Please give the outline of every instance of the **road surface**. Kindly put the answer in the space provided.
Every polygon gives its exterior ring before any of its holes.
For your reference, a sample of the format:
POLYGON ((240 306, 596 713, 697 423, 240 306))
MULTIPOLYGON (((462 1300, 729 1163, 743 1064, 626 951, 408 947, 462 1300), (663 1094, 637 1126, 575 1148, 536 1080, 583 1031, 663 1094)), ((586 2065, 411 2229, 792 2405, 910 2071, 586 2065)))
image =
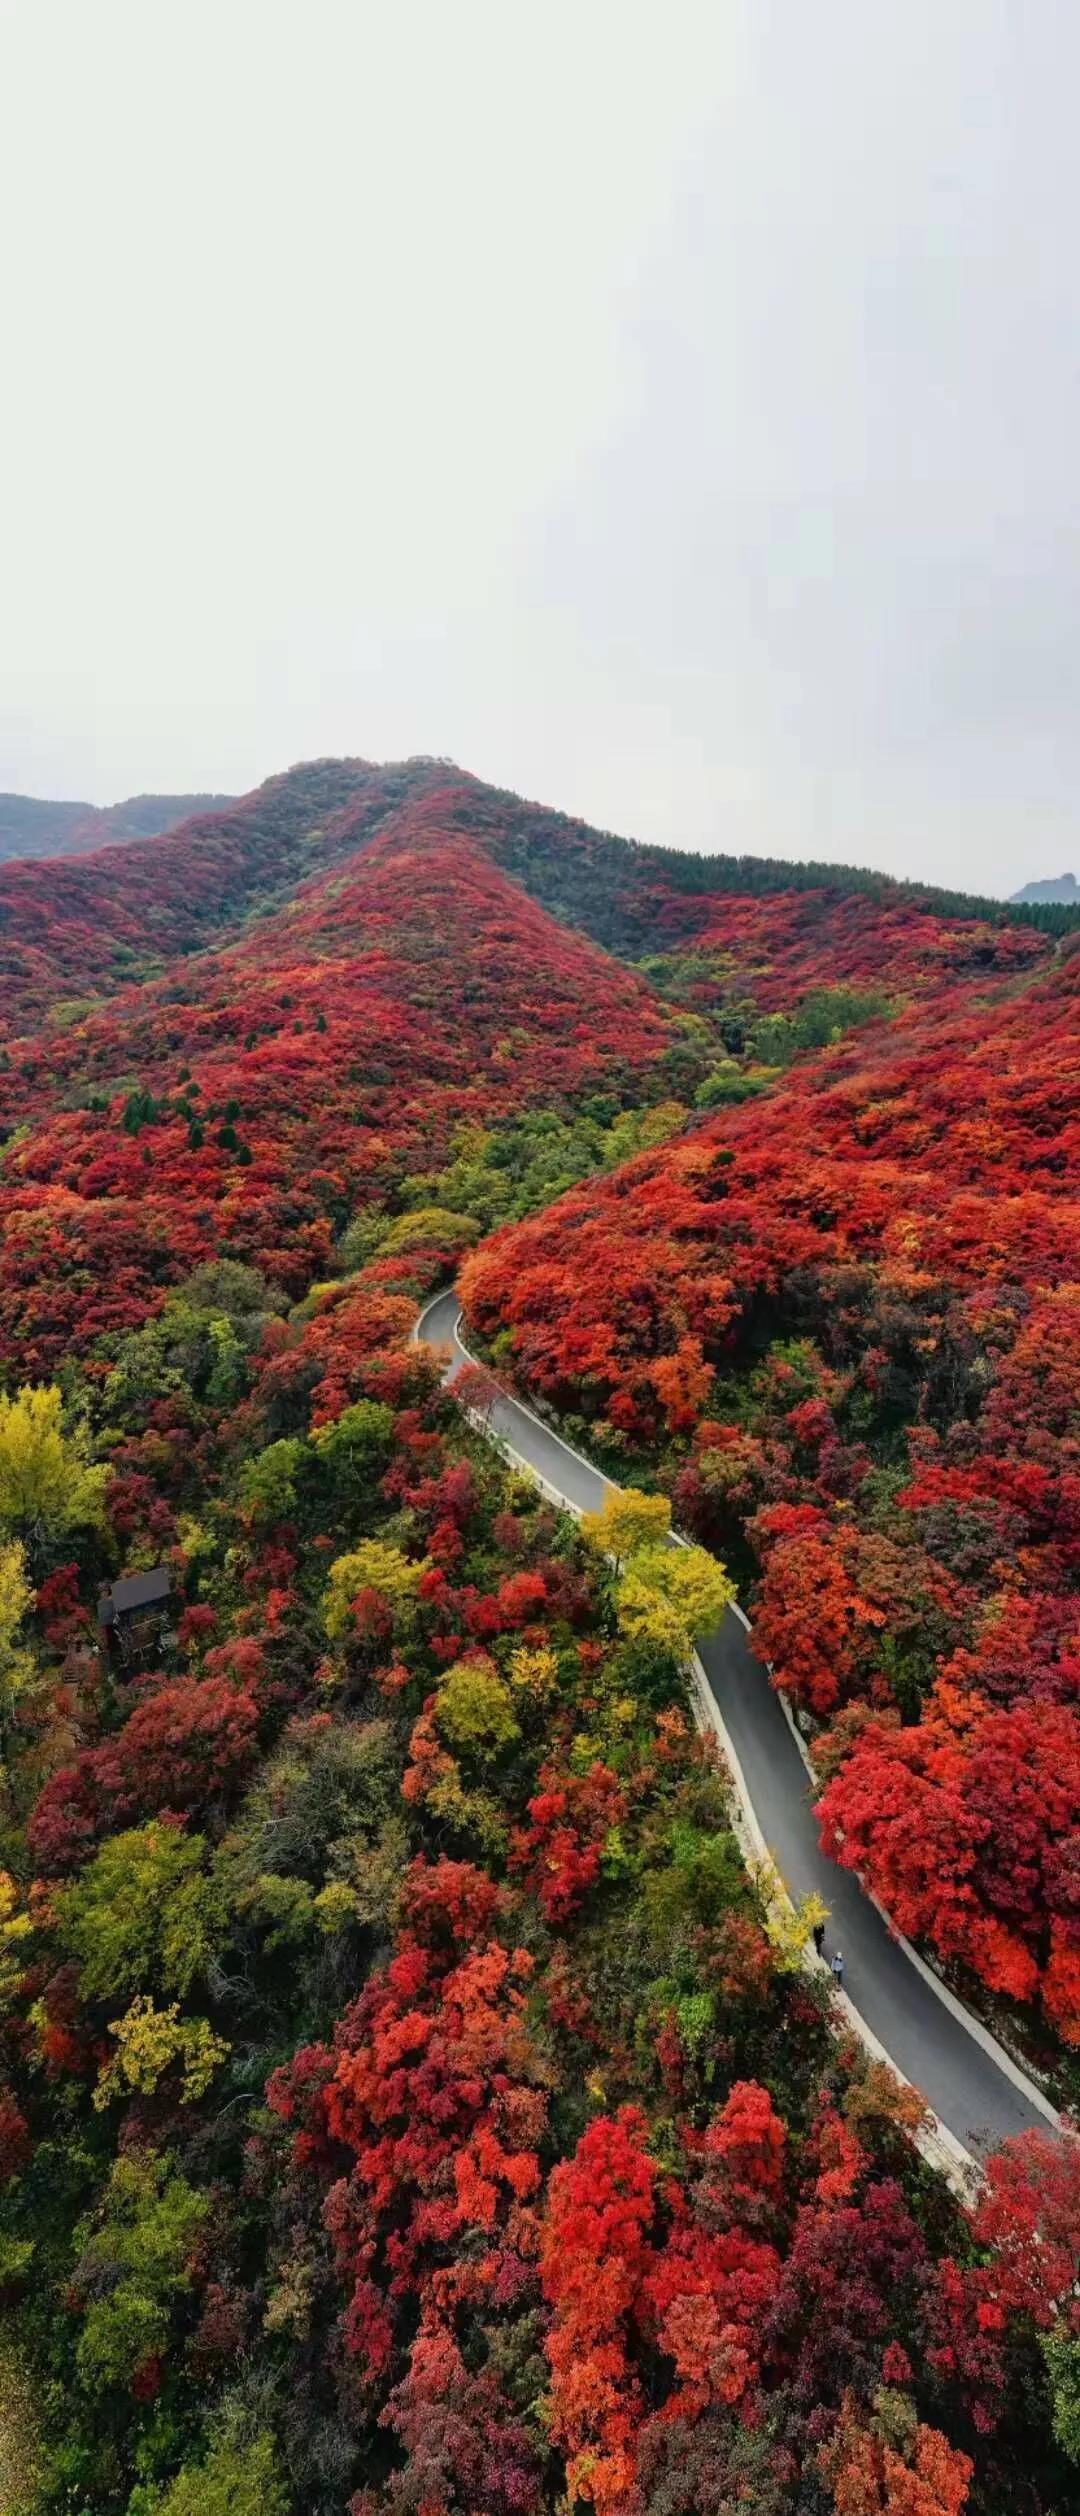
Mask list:
MULTIPOLYGON (((901 2073, 919 2089, 939 2121, 976 2158, 1008 2136, 1035 2127, 1045 2130, 1050 2110, 1011 2077, 998 2047, 981 2042, 979 2026, 947 2001, 887 1924, 857 1879, 822 1853, 812 1809, 810 1781, 778 1696, 738 1617, 729 1610, 711 1635, 699 1639, 698 1650, 712 1695, 737 1756, 761 1833, 793 1898, 816 1889, 829 1908, 827 1950, 844 1952, 844 1990, 901 2073)), ((576 1511, 599 1509, 611 1483, 523 1405, 500 1392, 487 1417, 491 1432, 530 1467, 547 1488, 576 1511)), ((460 1341, 458 1296, 452 1287, 426 1306, 417 1328, 422 1343, 448 1350, 446 1379, 454 1379, 471 1359, 460 1341)))

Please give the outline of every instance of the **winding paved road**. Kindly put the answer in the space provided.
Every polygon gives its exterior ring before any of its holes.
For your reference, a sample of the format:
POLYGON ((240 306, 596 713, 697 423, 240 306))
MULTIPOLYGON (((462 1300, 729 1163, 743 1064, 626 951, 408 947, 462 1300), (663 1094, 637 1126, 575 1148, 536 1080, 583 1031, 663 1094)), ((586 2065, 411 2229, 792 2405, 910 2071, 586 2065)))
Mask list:
MULTIPOLYGON (((1009 2075, 1008 2061, 973 2019, 946 2000, 903 1943, 895 1937, 856 1877, 827 1858, 819 1845, 809 1778, 776 1691, 753 1653, 740 1619, 729 1610, 713 1633, 699 1640, 698 1650, 712 1696, 740 1764, 753 1811, 781 1877, 794 1898, 815 1889, 829 1907, 828 1947, 844 1951, 846 1991, 862 2019, 905 2077, 919 2088, 938 2119, 967 2152, 976 2157, 1009 2135, 1046 2124, 1053 2111, 1009 2075)), ((607 1479, 515 1399, 499 1393, 488 1418, 493 1435, 527 1465, 551 1493, 575 1511, 598 1509, 611 1487, 607 1479)), ((471 1360, 460 1339, 458 1295, 452 1287, 429 1303, 417 1324, 417 1337, 428 1346, 449 1350, 445 1378, 451 1381, 471 1360)))

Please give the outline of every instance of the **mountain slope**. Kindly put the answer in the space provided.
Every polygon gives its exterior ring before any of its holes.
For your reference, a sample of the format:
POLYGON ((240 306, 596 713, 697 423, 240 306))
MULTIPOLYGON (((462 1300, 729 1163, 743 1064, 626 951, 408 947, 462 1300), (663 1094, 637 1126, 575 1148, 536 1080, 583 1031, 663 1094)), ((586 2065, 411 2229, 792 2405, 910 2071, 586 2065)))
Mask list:
POLYGON ((421 792, 442 773, 421 762, 381 770, 361 761, 326 761, 278 776, 225 810, 199 814, 155 841, 132 841, 82 860, 0 865, 0 1037, 14 1035, 38 1020, 58 998, 107 994, 159 970, 166 961, 234 930, 248 915, 286 897, 312 869, 350 855, 405 792, 421 792))
POLYGON ((13 1131, 0 1174, 0 1349, 35 1370, 136 1316, 177 1275, 218 1249, 259 1264, 295 1295, 331 1264, 333 1239, 355 1208, 399 1196, 404 1182, 445 1166, 459 1138, 524 1108, 568 1109, 602 1091, 613 1115, 624 1099, 659 1098, 677 1025, 640 979, 555 923, 477 850, 416 823, 415 812, 387 820, 381 836, 338 869, 312 880, 240 942, 179 963, 171 976, 136 988, 14 1052, 0 1078, 0 1125, 13 1131), (88 1300, 83 1269, 94 1269, 98 1291, 88 1300))
POLYGON ((827 909, 856 898, 884 913, 890 925, 907 914, 998 929, 1026 923, 1049 935, 1067 932, 1079 921, 1066 905, 1004 903, 901 880, 865 868, 716 853, 704 855, 621 838, 509 794, 485 790, 483 807, 492 846, 503 864, 559 914, 616 950, 646 950, 658 920, 701 918, 709 913, 702 905, 728 895, 753 901, 796 894, 818 895, 827 909))

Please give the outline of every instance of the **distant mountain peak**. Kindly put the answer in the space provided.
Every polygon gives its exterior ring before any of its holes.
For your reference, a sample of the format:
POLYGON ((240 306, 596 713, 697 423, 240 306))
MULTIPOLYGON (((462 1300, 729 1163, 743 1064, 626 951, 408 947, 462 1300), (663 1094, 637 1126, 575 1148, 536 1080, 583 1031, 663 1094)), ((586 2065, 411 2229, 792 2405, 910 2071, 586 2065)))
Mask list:
POLYGON ((107 807, 96 807, 83 801, 61 801, 0 792, 0 860, 87 854, 105 846, 158 836, 197 813, 229 805, 234 798, 206 793, 178 795, 139 794, 107 807))
POLYGON ((1041 879, 1028 883, 1011 896, 1012 903, 1020 905, 1043 902, 1056 902, 1071 905, 1080 904, 1080 886, 1075 875, 1070 871, 1055 877, 1041 879))

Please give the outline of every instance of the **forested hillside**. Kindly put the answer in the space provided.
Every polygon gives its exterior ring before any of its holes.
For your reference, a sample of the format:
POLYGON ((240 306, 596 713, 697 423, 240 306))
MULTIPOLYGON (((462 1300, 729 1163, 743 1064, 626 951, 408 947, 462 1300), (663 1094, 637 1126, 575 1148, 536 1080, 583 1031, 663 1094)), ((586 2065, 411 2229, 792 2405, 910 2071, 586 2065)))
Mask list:
POLYGON ((842 2034, 800 1956, 808 1918, 784 1921, 738 1852, 724 1772, 692 1724, 685 1674, 693 1626, 744 1585, 779 1674, 822 1725, 827 1821, 918 1931, 1004 1989, 1060 2054, 1080 2011, 1076 1092, 1079 967, 1050 924, 844 881, 686 888, 685 872, 424 761, 314 763, 152 842, 0 875, 0 2497, 8 2516, 684 2516, 1062 2516, 1080 2490, 1080 2172, 1071 2143, 1014 2145, 962 2204, 915 2148, 919 2101, 842 2034), (410 1338, 421 1299, 460 1268, 472 1319, 493 1353, 639 1481, 664 1483, 697 1547, 678 1559, 655 1544, 656 1502, 581 1532, 499 1465, 410 1338), (103 1629, 98 1592, 152 1570, 165 1600, 103 1629))

